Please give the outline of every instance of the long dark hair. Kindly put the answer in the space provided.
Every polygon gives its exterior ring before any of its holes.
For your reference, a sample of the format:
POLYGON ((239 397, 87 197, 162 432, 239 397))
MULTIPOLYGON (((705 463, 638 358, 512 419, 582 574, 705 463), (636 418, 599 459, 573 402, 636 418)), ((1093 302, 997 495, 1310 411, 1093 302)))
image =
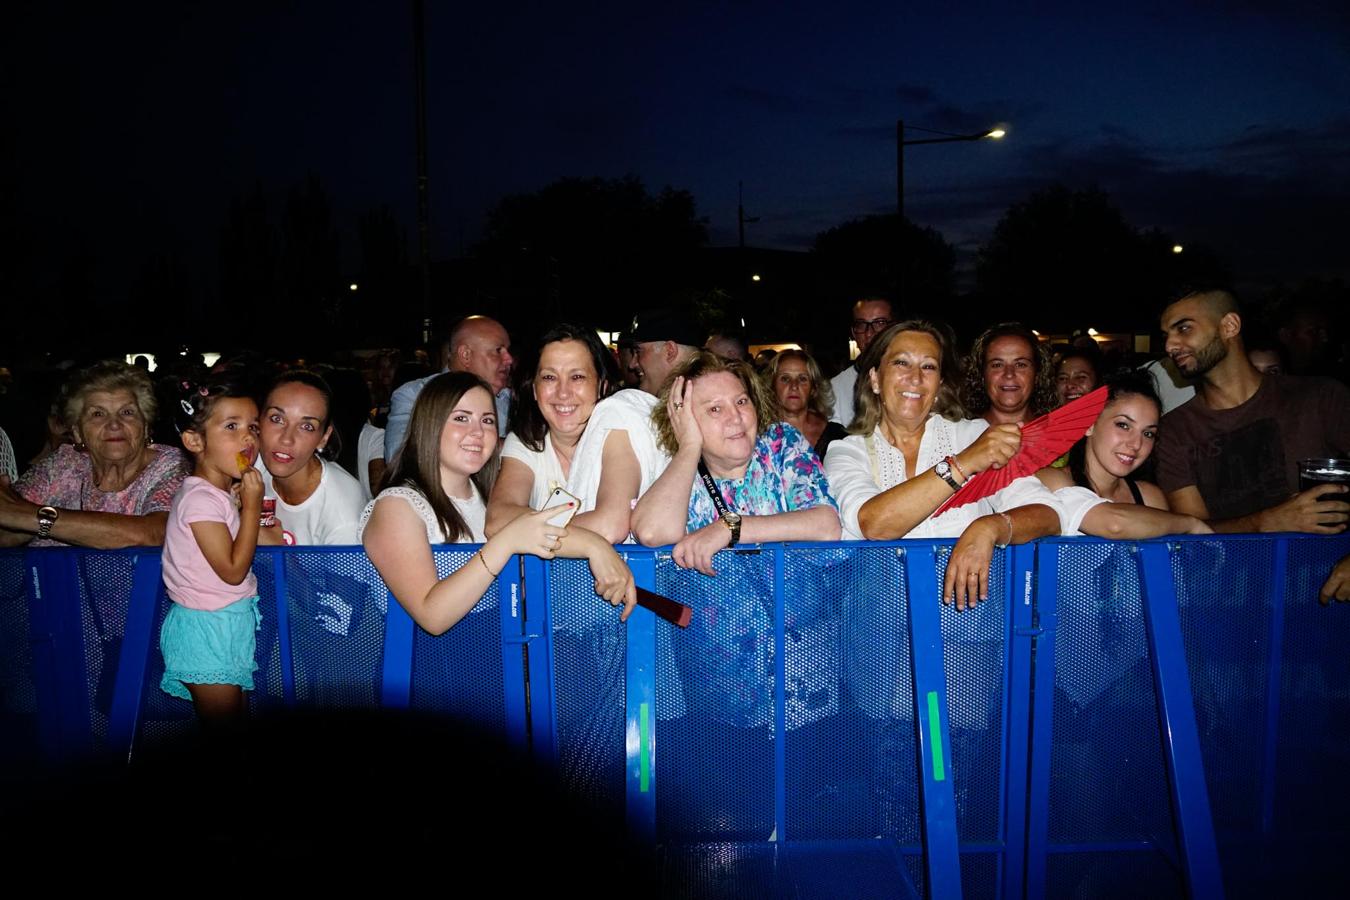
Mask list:
MULTIPOLYGON (((445 491, 440 476, 440 438, 449 417, 466 392, 481 387, 492 400, 492 388, 477 376, 467 372, 451 372, 438 375, 427 382, 414 403, 404 445, 388 473, 384 484, 409 486, 421 492, 431 506, 443 532, 452 543, 472 537, 470 529, 445 491)), ((491 458, 470 480, 484 499, 489 495, 498 470, 500 442, 491 458)))
POLYGON ((558 323, 545 332, 537 342, 532 363, 517 383, 516 399, 516 412, 512 432, 532 452, 541 452, 549 427, 535 399, 532 386, 543 349, 550 343, 565 341, 579 341, 589 353, 597 376, 597 402, 611 393, 623 383, 614 356, 600 340, 595 329, 571 323, 558 323))
MULTIPOLYGON (((1124 368, 1110 374, 1103 379, 1103 384, 1108 390, 1107 406, 1122 396, 1137 395, 1151 401, 1161 410, 1161 405, 1152 376, 1148 372, 1129 368, 1124 368)), ((1072 477, 1075 484, 1096 491, 1088 478, 1086 462, 1088 437, 1086 436, 1073 445, 1069 452, 1066 467, 1072 477)))

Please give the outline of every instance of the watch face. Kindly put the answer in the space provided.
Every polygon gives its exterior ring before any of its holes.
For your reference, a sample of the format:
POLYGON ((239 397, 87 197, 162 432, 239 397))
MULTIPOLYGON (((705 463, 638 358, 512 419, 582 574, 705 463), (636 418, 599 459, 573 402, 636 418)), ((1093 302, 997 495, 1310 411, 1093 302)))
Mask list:
POLYGON ((733 512, 728 512, 723 517, 730 525, 739 525, 741 522, 741 518, 740 514, 733 512))
POLYGON ((936 464, 934 468, 935 471, 941 478, 947 478, 951 471, 949 463, 944 459, 936 464))

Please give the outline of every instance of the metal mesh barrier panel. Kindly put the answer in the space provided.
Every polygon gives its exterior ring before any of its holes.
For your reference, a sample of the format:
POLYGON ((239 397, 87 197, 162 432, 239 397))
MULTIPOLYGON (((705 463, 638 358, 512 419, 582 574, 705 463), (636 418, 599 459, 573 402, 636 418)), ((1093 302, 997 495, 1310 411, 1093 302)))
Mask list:
POLYGON ((621 819, 625 793, 625 694, 626 628, 619 620, 619 611, 597 596, 586 560, 555 559, 548 566, 553 635, 553 667, 556 690, 556 715, 559 761, 566 789, 608 815, 621 819))
POLYGON ((682 842, 766 841, 774 831, 774 737, 771 724, 774 693, 773 660, 773 561, 770 553, 725 551, 715 556, 716 579, 677 566, 665 554, 657 563, 657 591, 694 608, 689 628, 669 630, 672 672, 667 676, 658 660, 657 743, 659 756, 657 785, 658 835, 662 840, 682 842))
POLYGON ((1099 887, 1133 896, 1146 889, 1151 896, 1180 895, 1180 874, 1166 861, 1177 853, 1141 595, 1140 567, 1133 544, 1087 542, 1041 548, 1041 552, 1058 552, 1058 627, 1053 639, 1055 673, 1049 819, 1051 851, 1046 874, 1054 896, 1092 895, 1099 887), (1132 844, 1155 852, 1139 854, 1134 864, 1123 870, 1116 852, 1132 844))
POLYGON ((91 726, 95 749, 99 748, 106 736, 117 668, 119 664, 133 577, 134 555, 127 553, 96 553, 72 551, 75 564, 77 583, 80 595, 79 604, 89 694, 91 705, 91 726))
POLYGON ((379 705, 388 592, 377 571, 361 549, 279 554, 285 562, 286 598, 291 635, 296 702, 302 706, 333 709, 375 708, 379 705))
POLYGON ((37 753, 37 696, 33 676, 33 660, 27 595, 27 572, 22 552, 0 552, 0 734, 5 735, 0 742, 0 761, 12 764, 33 758, 37 753))
MULTIPOLYGON (((953 773, 959 838, 962 844, 997 843, 1003 839, 1002 815, 1006 767, 1005 724, 1006 647, 1009 636, 1008 608, 1004 588, 1007 577, 1007 551, 996 551, 991 566, 989 598, 973 609, 959 611, 953 606, 942 606, 941 620, 950 715, 953 773)), ((995 854, 963 851, 961 858, 963 892, 980 897, 996 896, 1000 861, 995 854)), ((937 578, 940 591, 951 551, 945 550, 939 555, 937 578)))
MULTIPOLYGON (((1254 833, 1259 826, 1261 802, 1260 774, 1263 753, 1271 640, 1273 544, 1265 540, 1179 541, 1173 547, 1172 564, 1198 728, 1205 755, 1205 773, 1216 836, 1222 841, 1224 833, 1254 833)), ((1228 850, 1241 854, 1244 849, 1229 845, 1228 850)))
MULTIPOLYGON (((498 607, 499 591, 495 581, 470 612, 445 634, 434 637, 417 627, 414 634, 411 706, 417 710, 449 715, 499 734, 504 733, 504 700, 501 626, 498 607)), ((434 554, 438 575, 441 579, 471 561, 476 546, 458 545, 452 550, 437 550, 434 554)))
POLYGON ((919 842, 914 718, 903 563, 893 547, 821 553, 808 547, 787 550, 786 580, 793 593, 810 592, 813 596, 785 633, 785 661, 787 678, 786 791, 787 830, 791 840, 860 839, 882 835, 906 844, 919 842))

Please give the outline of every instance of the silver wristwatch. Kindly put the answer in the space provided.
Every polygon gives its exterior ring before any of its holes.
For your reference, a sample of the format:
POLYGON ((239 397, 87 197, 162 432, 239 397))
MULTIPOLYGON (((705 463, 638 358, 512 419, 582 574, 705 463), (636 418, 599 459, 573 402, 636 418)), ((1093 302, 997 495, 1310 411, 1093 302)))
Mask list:
POLYGON ((955 491, 960 490, 962 484, 958 483, 952 474, 951 466, 947 459, 943 459, 934 466, 933 471, 950 486, 955 491))
POLYGON ((43 539, 48 538, 51 530, 59 517, 59 510, 50 506, 43 506, 38 509, 36 514, 38 523, 37 537, 43 539))

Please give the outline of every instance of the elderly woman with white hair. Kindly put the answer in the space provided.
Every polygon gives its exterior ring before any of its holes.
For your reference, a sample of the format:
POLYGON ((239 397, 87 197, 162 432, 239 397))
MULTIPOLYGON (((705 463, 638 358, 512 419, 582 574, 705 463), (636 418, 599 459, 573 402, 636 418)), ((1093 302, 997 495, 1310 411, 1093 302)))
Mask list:
POLYGON ((64 419, 70 424, 76 441, 39 460, 12 486, 0 479, 0 546, 67 544, 102 549, 163 544, 167 516, 174 494, 191 470, 179 448, 150 443, 151 428, 157 410, 153 385, 147 372, 122 362, 106 360, 75 374, 64 390, 64 419))

